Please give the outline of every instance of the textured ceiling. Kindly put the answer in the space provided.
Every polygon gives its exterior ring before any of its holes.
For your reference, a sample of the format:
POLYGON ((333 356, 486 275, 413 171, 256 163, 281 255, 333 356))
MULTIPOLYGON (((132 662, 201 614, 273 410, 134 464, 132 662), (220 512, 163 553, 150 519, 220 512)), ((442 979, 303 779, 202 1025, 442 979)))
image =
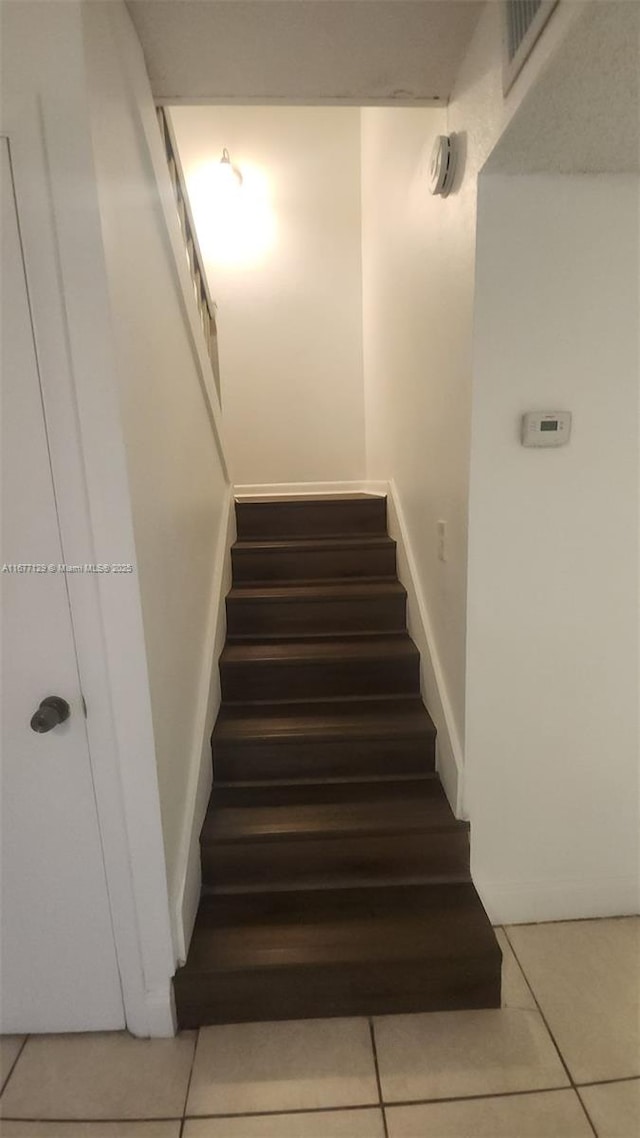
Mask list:
POLYGON ((486 170, 514 173, 634 173, 640 171, 640 4, 633 0, 600 0, 585 6, 584 14, 561 46, 514 118, 487 164, 486 170))
POLYGON ((129 0, 128 5, 143 48, 154 94, 158 99, 187 101, 272 101, 306 102, 339 100, 357 103, 372 101, 405 103, 433 100, 446 101, 483 4, 478 0, 282 0, 129 0))

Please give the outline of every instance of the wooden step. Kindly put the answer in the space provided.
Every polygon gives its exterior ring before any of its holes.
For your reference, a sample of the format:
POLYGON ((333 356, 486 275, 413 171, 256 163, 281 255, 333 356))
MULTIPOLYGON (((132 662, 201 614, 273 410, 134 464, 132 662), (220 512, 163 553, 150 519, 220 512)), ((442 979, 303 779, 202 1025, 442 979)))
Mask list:
POLYGON ((455 819, 438 780, 362 785, 248 788, 213 794, 201 835, 203 886, 214 890, 318 888, 389 882, 469 880, 468 825, 455 819))
POLYGON ((420 699, 420 657, 405 628, 405 593, 395 576, 395 547, 386 534, 386 500, 375 496, 354 495, 312 499, 243 501, 237 505, 238 537, 233 553, 234 584, 228 598, 228 639, 220 660, 222 703, 212 737, 214 787, 201 834, 202 896, 187 962, 174 979, 179 1026, 334 1015, 365 1015, 500 1006, 500 950, 470 878, 468 825, 454 818, 435 770, 435 728, 420 699))
POLYGON ((410 698, 316 702, 308 704, 275 704, 271 706, 223 704, 212 735, 214 779, 233 782, 252 781, 386 778, 427 774, 435 769, 435 726, 418 696, 410 698))
POLYGON ((340 580, 366 577, 370 579, 395 578, 395 544, 390 537, 382 534, 372 537, 329 537, 291 538, 275 542, 237 542, 231 546, 231 565, 234 583, 247 584, 267 582, 293 582, 297 580, 340 580))
POLYGON ((396 543, 383 534, 374 536, 351 536, 328 538, 294 539, 274 541, 237 541, 231 549, 233 579, 236 584, 251 583, 354 578, 396 578, 396 543))
POLYGON ((220 658, 220 667, 222 698, 234 702, 262 702, 355 697, 389 694, 418 695, 420 682, 420 657, 413 642, 406 634, 390 635, 384 637, 316 639, 279 642, 226 643, 220 658))
POLYGON ((174 982, 179 1027, 187 1028, 216 1023, 336 1016, 393 1014, 463 1008, 500 1007, 501 951, 471 883, 383 887, 203 897, 186 965, 178 971, 174 982))
POLYGON ((230 639, 249 638, 253 639, 321 636, 335 636, 375 632, 403 632, 406 620, 406 591, 398 581, 365 582, 325 582, 305 584, 234 586, 226 598, 227 634, 230 639))
POLYGON ((252 501, 244 500, 236 502, 237 535, 240 540, 327 537, 351 535, 386 535, 386 498, 363 494, 343 495, 345 496, 319 497, 308 499, 257 499, 252 501))

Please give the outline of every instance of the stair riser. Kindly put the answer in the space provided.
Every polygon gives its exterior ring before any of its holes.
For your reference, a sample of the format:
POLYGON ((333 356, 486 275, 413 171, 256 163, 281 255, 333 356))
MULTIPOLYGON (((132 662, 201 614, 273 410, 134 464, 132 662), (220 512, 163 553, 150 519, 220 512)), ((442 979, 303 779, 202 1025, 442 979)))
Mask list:
POLYGON ((214 777, 218 780, 231 782, 300 779, 309 778, 319 781, 325 778, 363 779, 390 776, 420 775, 435 770, 435 738, 418 737, 413 739, 348 740, 329 741, 317 740, 289 742, 220 743, 213 746, 214 777))
MULTIPOLYGON (((302 785, 295 783, 257 786, 239 785, 217 782, 212 795, 211 810, 213 814, 231 809, 294 807, 316 807, 340 804, 348 810, 358 809, 365 797, 372 809, 381 804, 385 815, 399 801, 409 807, 419 798, 427 809, 436 809, 446 801, 439 779, 433 775, 427 774, 419 779, 374 781, 369 780, 365 786, 361 783, 337 785, 323 781, 316 781, 302 785)), ((210 840, 233 841, 235 836, 225 831, 224 836, 218 829, 219 819, 215 831, 209 835, 210 840)), ((409 825, 401 825, 398 830, 412 829, 409 825)), ((450 809, 447 805, 445 809, 449 817, 450 809)))
POLYGON ((394 542, 371 549, 363 550, 312 550, 299 552, 283 550, 271 551, 245 549, 232 551, 233 580, 237 584, 248 584, 253 582, 309 580, 340 578, 385 577, 393 579, 396 574, 396 554, 394 542))
POLYGON ((418 654, 397 659, 379 659, 354 661, 346 659, 336 659, 329 661, 300 662, 258 661, 225 662, 220 664, 222 699, 232 701, 282 701, 380 695, 413 695, 419 693, 419 659, 418 654))
POLYGON ((422 831, 414 833, 367 836, 350 836, 227 843, 202 843, 202 877, 204 886, 223 890, 237 887, 273 890, 284 887, 316 887, 329 881, 333 888, 352 883, 385 879, 399 882, 416 878, 447 878, 460 879, 468 876, 469 846, 467 831, 462 830, 436 833, 422 831))
POLYGON ((359 963, 350 967, 318 967, 314 968, 241 971, 223 976, 181 977, 179 972, 174 982, 179 1028, 186 1029, 208 1024, 297 1019, 338 1016, 365 1016, 500 1007, 500 955, 494 958, 471 958, 462 970, 459 963, 440 960, 391 965, 385 962, 373 964, 359 963))
POLYGON ((402 595, 392 597, 340 600, 291 600, 287 601, 227 599, 227 633, 229 637, 251 637, 255 638, 324 635, 345 635, 362 632, 402 632, 406 626, 406 598, 402 595))
POLYGON ((342 536, 386 536, 386 498, 369 498, 365 499, 308 502, 236 503, 237 535, 239 540, 279 540, 289 538, 304 538, 342 536))

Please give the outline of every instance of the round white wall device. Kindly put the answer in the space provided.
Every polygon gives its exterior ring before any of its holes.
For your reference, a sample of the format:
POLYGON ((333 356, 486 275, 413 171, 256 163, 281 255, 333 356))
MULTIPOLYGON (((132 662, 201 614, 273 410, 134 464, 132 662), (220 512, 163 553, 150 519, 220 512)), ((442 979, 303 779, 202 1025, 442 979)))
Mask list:
POLYGON ((453 183, 455 171, 455 149, 453 136, 439 135, 435 140, 431 158, 429 177, 429 188, 432 195, 445 196, 449 193, 453 183))

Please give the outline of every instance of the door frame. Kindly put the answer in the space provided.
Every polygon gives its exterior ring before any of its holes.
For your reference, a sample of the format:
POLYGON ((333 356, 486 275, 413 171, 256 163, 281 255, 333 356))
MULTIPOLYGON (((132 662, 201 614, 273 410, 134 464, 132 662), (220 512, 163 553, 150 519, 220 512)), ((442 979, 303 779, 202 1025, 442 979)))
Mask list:
MULTIPOLYGON (((38 75, 38 92, 10 90, 4 102, 0 134, 8 142, 41 387, 64 560, 72 564, 136 561, 126 463, 116 392, 116 358, 82 63, 80 28, 71 12, 64 59, 23 60, 23 66, 38 75)), ((127 1027, 135 1035, 173 1035, 175 1028, 172 981, 176 961, 172 941, 147 667, 138 576, 131 575, 69 574, 68 592, 81 687, 87 708, 87 737, 127 1027)), ((42 52, 42 43, 34 43, 33 53, 42 52)))

